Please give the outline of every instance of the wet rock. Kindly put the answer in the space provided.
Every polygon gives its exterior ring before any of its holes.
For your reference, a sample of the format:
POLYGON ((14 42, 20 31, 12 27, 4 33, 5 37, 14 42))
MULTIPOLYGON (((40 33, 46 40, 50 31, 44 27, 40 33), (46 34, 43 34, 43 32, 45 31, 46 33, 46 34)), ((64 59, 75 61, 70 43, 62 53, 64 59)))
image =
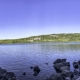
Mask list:
POLYGON ((59 69, 65 65, 62 63, 57 63, 53 65, 56 71, 56 72, 60 73, 62 71, 59 69))
POLYGON ((65 61, 66 63, 66 59, 62 59, 63 64, 65 61))
POLYGON ((78 66, 78 62, 73 62, 73 67, 76 69, 80 68, 78 66))
POLYGON ((78 62, 79 66, 80 64, 80 59, 78 62))
POLYGON ((64 64, 63 62, 64 66, 69 66, 70 68, 70 62, 64 62, 64 64))
POLYGON ((32 75, 37 76, 38 74, 38 72, 34 71, 34 74, 32 75))
POLYGON ((6 69, 2 69, 0 66, 0 73, 3 74, 7 72, 6 69))
POLYGON ((12 72, 7 72, 7 74, 6 75, 11 78, 16 77, 14 73, 12 72))
POLYGON ((35 66, 33 70, 34 72, 34 74, 32 75, 37 76, 40 71, 40 68, 37 66, 35 66))
POLYGON ((73 72, 69 70, 65 70, 61 73, 67 77, 73 78, 74 76, 73 72))
POLYGON ((30 69, 31 69, 35 68, 31 66, 30 69))
POLYGON ((57 74, 52 74, 49 79, 50 80, 63 80, 60 73, 55 73, 57 74))
POLYGON ((74 71, 74 75, 79 75, 79 73, 75 68, 74 71))
POLYGON ((53 64, 60 63, 63 61, 61 59, 57 59, 56 62, 55 60, 53 64))
POLYGON ((74 80, 75 80, 79 78, 79 76, 78 75, 74 75, 75 76, 71 79, 74 80))
POLYGON ((57 59, 56 62, 55 60, 53 64, 60 63, 66 62, 66 59, 57 59))
POLYGON ((66 77, 65 80, 72 80, 68 77, 66 77))
POLYGON ((23 72, 23 75, 26 75, 26 72, 23 72))
POLYGON ((17 80, 15 74, 12 72, 7 72, 6 69, 2 69, 0 66, 0 80, 17 80))
POLYGON ((80 65, 78 65, 79 69, 79 75, 80 73, 80 65))
POLYGON ((49 79, 48 75, 44 80, 49 80, 49 79))
POLYGON ((40 68, 37 66, 35 66, 34 69, 34 71, 39 72, 40 72, 40 68))
POLYGON ((64 66, 60 68, 61 71, 68 70, 70 70, 70 67, 68 66, 64 66))

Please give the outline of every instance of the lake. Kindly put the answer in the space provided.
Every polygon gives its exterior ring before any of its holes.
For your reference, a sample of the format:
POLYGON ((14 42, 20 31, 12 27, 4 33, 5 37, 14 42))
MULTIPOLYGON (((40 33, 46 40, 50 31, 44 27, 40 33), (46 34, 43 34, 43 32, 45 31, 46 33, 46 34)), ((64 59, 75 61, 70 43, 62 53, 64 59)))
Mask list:
MULTIPOLYGON (((73 42, 59 43, 55 42, 57 43, 51 42, 45 42, 43 43, 35 43, 19 44, 1 44, 0 47, 0 68, 1 66, 4 70, 5 69, 10 72, 14 72, 18 79, 19 80, 45 80, 46 75, 47 76, 49 76, 54 73, 55 73, 55 69, 53 67, 53 62, 58 58, 66 58, 68 62, 69 60, 70 64, 72 64, 73 61, 78 60, 76 61, 80 60, 80 42, 73 42), (40 72, 37 76, 33 76, 33 70, 29 68, 32 66, 33 66, 37 65, 39 66, 41 70, 40 72), (24 72, 26 72, 26 75, 25 76, 21 74, 24 72), (44 63, 48 63, 48 65, 47 65, 44 63)), ((71 67, 70 67, 73 72, 73 66, 71 65, 71 67)))

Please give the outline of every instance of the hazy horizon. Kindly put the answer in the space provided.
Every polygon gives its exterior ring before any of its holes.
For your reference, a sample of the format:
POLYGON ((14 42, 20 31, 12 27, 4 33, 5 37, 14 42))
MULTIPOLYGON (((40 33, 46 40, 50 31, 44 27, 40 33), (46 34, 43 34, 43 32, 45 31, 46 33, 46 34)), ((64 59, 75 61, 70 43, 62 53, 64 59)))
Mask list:
POLYGON ((42 35, 51 34, 68 33, 80 33, 80 10, 79 12, 80 4, 80 0, 64 0, 66 1, 62 0, 0 0, 0 40, 5 39, 15 39, 28 37, 33 36, 42 35))

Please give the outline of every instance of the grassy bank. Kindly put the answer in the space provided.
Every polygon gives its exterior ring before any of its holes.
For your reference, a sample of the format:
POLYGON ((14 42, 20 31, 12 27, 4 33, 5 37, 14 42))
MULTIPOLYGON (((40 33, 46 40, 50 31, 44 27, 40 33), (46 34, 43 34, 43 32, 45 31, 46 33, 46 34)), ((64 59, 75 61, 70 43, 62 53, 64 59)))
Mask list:
POLYGON ((75 33, 73 34, 53 34, 45 35, 33 36, 25 38, 15 39, 14 39, 0 40, 0 44, 7 44, 20 43, 26 43, 39 42, 80 42, 80 33, 75 33))

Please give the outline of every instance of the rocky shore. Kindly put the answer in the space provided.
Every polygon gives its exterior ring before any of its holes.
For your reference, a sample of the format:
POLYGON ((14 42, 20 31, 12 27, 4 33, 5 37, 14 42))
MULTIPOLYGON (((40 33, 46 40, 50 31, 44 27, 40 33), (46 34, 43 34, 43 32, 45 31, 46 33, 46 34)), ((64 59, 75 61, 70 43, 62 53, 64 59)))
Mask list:
MULTIPOLYGON (((45 79, 46 80, 80 80, 80 60, 78 61, 74 61, 73 64, 74 69, 72 72, 70 69, 70 62, 67 62, 66 59, 58 59, 53 62, 53 66, 56 71, 56 73, 54 73, 50 76, 45 79)), ((6 69, 2 69, 0 66, 0 80, 17 80, 15 74, 12 72, 7 72, 6 69)), ((29 68, 33 69, 34 73, 34 74, 32 75, 37 76, 41 70, 39 67, 40 66, 35 65, 37 66, 32 67, 32 66, 29 68)), ((26 75, 26 72, 25 72, 21 75, 26 75)), ((47 65, 49 64, 47 63, 46 63, 47 65)))
MULTIPOLYGON (((53 62, 53 66, 56 71, 56 73, 54 73, 49 77, 48 77, 44 80, 80 80, 80 60, 78 61, 74 61, 73 63, 74 71, 71 71, 70 68, 70 62, 66 62, 66 59, 58 59, 53 62)), ((37 76, 40 71, 41 71, 39 67, 37 66, 33 66, 35 67, 30 67, 32 70, 33 68, 34 74, 32 75, 37 76)), ((48 66, 48 63, 47 64, 48 66)))
POLYGON ((0 66, 0 80, 17 80, 15 74, 12 72, 7 72, 6 69, 2 69, 0 66))
POLYGON ((49 78, 47 76, 46 80, 80 80, 80 60, 78 61, 73 62, 74 71, 71 71, 70 68, 70 62, 66 62, 66 59, 57 59, 57 60, 53 62, 53 67, 55 68, 56 72, 57 73, 53 73, 49 78))

